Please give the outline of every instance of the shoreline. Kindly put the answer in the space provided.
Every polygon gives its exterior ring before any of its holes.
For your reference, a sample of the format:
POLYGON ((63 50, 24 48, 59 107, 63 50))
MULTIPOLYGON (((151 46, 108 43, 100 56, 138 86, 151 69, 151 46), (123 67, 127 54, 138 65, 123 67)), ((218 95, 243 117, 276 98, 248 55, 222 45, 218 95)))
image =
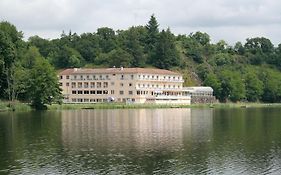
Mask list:
MULTIPOLYGON (((147 109, 168 108, 214 108, 218 109, 229 108, 262 108, 277 107, 281 107, 281 103, 246 103, 242 102, 244 103, 224 103, 202 104, 192 104, 188 105, 170 104, 136 104, 114 103, 100 103, 90 104, 92 103, 84 104, 57 104, 47 105, 47 110, 75 110, 96 109, 147 109)), ((26 111, 30 111, 35 110, 31 108, 29 104, 25 103, 17 102, 12 103, 8 102, 0 102, 0 112, 12 111, 21 112, 26 111)))

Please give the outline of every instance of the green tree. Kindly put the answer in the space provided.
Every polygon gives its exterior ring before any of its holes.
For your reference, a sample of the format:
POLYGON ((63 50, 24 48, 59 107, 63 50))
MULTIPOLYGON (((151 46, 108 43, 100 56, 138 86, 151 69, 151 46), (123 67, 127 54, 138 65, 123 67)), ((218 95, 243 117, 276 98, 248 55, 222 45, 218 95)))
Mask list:
POLYGON ((258 76, 253 72, 249 70, 247 74, 243 77, 245 77, 245 79, 246 97, 248 101, 254 102, 259 100, 260 99, 262 94, 263 94, 263 82, 259 80, 258 76))
POLYGON ((174 66, 179 66, 180 64, 180 59, 179 54, 176 48, 175 41, 175 39, 173 35, 168 28, 166 31, 162 30, 162 32, 160 34, 159 40, 157 44, 155 54, 153 60, 153 65, 156 67, 165 69, 169 69, 174 66))
POLYGON ((99 43, 99 47, 100 47, 103 53, 107 53, 111 51, 116 48, 116 43, 115 39, 116 41, 115 31, 113 29, 106 27, 102 27, 104 28, 98 28, 97 30, 97 34, 99 43))
POLYGON ((199 32, 193 33, 190 34, 190 38, 194 39, 195 40, 199 43, 204 46, 210 43, 210 37, 207 33, 203 33, 198 31, 199 32))
POLYGON ((51 104, 52 102, 56 102, 60 101, 61 97, 61 95, 57 77, 57 75, 54 69, 48 62, 48 61, 39 57, 40 58, 36 58, 34 67, 30 70, 27 85, 27 91, 28 97, 31 102, 31 105, 36 109, 46 109, 46 104, 51 104))
POLYGON ((220 97, 221 91, 221 83, 220 81, 214 73, 211 73, 207 75, 204 81, 204 85, 207 86, 209 86, 213 88, 214 92, 214 97, 215 95, 218 99, 220 97))
POLYGON ((83 65, 84 61, 83 57, 81 55, 78 51, 73 48, 72 48, 65 45, 63 46, 62 46, 60 50, 53 52, 52 52, 48 55, 48 59, 55 67, 60 68, 78 67, 80 67, 83 65))
POLYGON ((219 74, 219 78, 221 82, 221 90, 220 97, 219 97, 221 101, 232 100, 230 101, 236 102, 245 98, 246 96, 245 85, 242 80, 239 72, 236 72, 228 70, 224 70, 219 74))
POLYGON ((147 25, 146 26, 147 32, 146 45, 145 49, 148 54, 148 62, 150 63, 154 62, 153 61, 154 54, 156 50, 156 46, 158 42, 159 36, 159 25, 156 18, 153 13, 153 15, 150 18, 150 19, 147 25))
POLYGON ((17 52, 21 49, 22 43, 22 33, 17 31, 16 27, 13 25, 7 22, 1 22, 0 25, 0 95, 3 99, 3 97, 7 96, 10 101, 14 101, 14 94, 15 90, 13 89, 14 77, 15 63, 18 58, 18 56, 17 52))
POLYGON ((29 44, 38 48, 41 55, 46 58, 51 50, 52 50, 51 42, 48 40, 41 38, 40 37, 36 35, 37 36, 33 36, 28 39, 29 44))

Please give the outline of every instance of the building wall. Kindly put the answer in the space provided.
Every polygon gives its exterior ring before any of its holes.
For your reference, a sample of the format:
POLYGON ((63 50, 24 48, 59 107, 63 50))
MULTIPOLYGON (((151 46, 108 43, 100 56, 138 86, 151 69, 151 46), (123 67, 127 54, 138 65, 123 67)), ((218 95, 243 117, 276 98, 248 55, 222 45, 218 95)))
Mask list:
POLYGON ((190 104, 190 96, 180 97, 182 96, 183 80, 181 75, 164 74, 132 73, 125 73, 120 72, 116 73, 83 73, 61 74, 59 75, 60 83, 64 97, 65 97, 64 102, 67 103, 86 103, 105 102, 109 100, 113 100, 116 102, 124 102, 147 103, 179 103, 190 104), (159 95, 165 96, 166 99, 159 98, 159 95))

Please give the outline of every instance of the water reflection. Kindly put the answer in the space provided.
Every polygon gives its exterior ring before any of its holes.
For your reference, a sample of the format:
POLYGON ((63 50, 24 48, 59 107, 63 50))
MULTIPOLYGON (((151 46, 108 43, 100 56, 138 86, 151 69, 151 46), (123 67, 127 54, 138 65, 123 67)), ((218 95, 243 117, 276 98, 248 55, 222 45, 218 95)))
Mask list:
POLYGON ((63 145, 67 147, 94 147, 95 149, 99 148, 122 149, 129 149, 133 148, 137 151, 141 152, 147 149, 161 149, 179 147, 182 145, 183 138, 183 134, 186 133, 191 137, 191 126, 192 122, 191 115, 191 110, 187 109, 179 111, 176 109, 170 109, 164 110, 159 109, 153 110, 142 109, 138 110, 99 110, 69 111, 62 111, 62 133, 63 145))
POLYGON ((89 110, 18 113, 0 113, 0 174, 281 174, 281 125, 280 108, 264 109, 143 109, 89 110))

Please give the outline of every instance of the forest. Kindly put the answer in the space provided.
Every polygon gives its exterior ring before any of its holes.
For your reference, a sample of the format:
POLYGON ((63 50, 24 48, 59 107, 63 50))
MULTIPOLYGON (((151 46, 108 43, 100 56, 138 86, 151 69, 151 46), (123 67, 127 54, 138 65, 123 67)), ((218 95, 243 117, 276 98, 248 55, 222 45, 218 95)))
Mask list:
POLYGON ((66 33, 63 31, 59 39, 45 39, 38 36, 31 36, 27 41, 23 40, 23 33, 12 24, 6 21, 0 22, 0 96, 2 100, 31 102, 34 106, 49 103, 58 102, 61 97, 56 75, 57 71, 65 68, 82 67, 90 68, 119 66, 128 67, 153 67, 172 70, 184 74, 185 86, 211 86, 214 90, 214 94, 220 102, 265 102, 270 103, 281 102, 281 44, 275 47, 268 38, 262 37, 248 38, 244 41, 238 42, 232 46, 223 40, 212 44, 210 36, 206 33, 199 31, 188 34, 173 34, 170 29, 160 29, 156 18, 153 14, 146 25, 140 26, 133 26, 125 30, 114 30, 109 27, 102 27, 91 33, 83 33, 79 35, 70 31, 66 33))

